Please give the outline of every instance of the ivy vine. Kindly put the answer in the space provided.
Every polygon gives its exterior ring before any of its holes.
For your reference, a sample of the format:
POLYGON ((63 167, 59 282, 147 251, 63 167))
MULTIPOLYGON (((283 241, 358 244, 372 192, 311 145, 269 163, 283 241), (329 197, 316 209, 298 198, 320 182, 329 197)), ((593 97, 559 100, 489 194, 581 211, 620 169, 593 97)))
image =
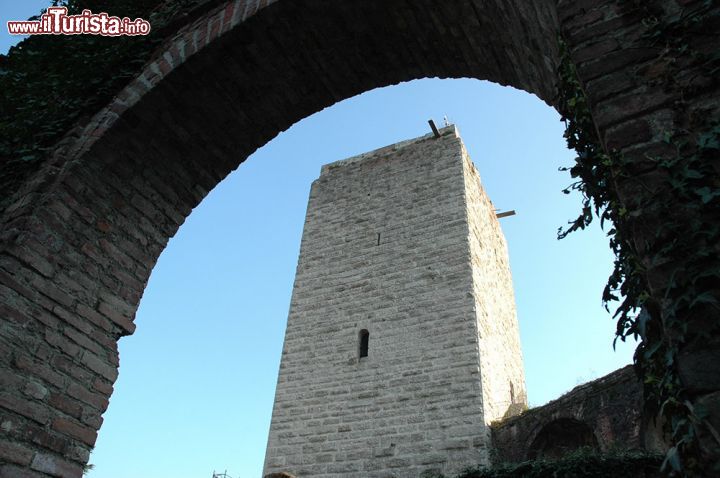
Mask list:
POLYGON ((0 133, 0 211, 4 209, 13 192, 35 171, 60 139, 75 125, 82 124, 111 100, 114 95, 139 73, 173 22, 210 0, 71 0, 51 0, 53 6, 65 6, 70 14, 80 14, 84 8, 121 17, 149 19, 152 29, 149 36, 104 37, 95 35, 41 35, 31 36, 10 49, 7 55, 0 55, 0 133))
POLYGON ((720 50, 695 47, 706 44, 708 28, 717 21, 718 12, 712 1, 694 2, 672 15, 653 3, 628 0, 621 6, 641 13, 646 30, 643 42, 659 51, 654 63, 662 66, 663 75, 645 81, 662 87, 675 98, 673 128, 665 134, 666 153, 656 156, 628 159, 616 151, 607 151, 602 145, 591 114, 590 106, 563 38, 559 37, 561 60, 559 71, 559 109, 566 124, 565 136, 569 147, 577 152, 575 164, 567 169, 575 180, 564 192, 579 191, 583 198, 582 213, 567 228, 558 230, 559 238, 589 225, 595 217, 611 225, 608 234, 615 257, 614 269, 603 293, 604 304, 621 301, 615 313, 617 324, 616 341, 632 337, 641 339, 635 354, 636 366, 644 380, 646 404, 649 412, 665 418, 672 441, 663 465, 666 473, 685 476, 709 476, 720 472, 720 465, 707 458, 720 448, 720 436, 705 419, 707 413, 691 401, 693 396, 679 376, 678 361, 682 351, 699 350, 717 341, 720 334, 718 293, 720 282, 720 128, 716 109, 700 106, 693 99, 718 87, 720 50), (620 194, 629 184, 632 189, 631 197, 620 194))
MULTIPOLYGON (((672 154, 646 158, 643 173, 655 172, 663 184, 652 189, 638 180, 637 197, 621 203, 617 185, 635 181, 636 163, 603 148, 591 114, 591 110, 566 45, 560 36, 559 109, 565 121, 567 145, 577 152, 576 163, 568 171, 575 180, 566 191, 577 190, 584 197, 580 216, 557 234, 561 237, 588 226, 596 218, 609 226, 610 245, 615 255, 614 270, 602 295, 605 302, 621 301, 616 311, 618 339, 641 338, 634 358, 645 382, 646 402, 666 418, 674 442, 664 461, 667 470, 680 474, 700 476, 720 473, 701 458, 710 445, 700 438, 709 436, 720 444, 720 436, 706 424, 705 412, 694 405, 677 372, 679 352, 719 340, 718 295, 720 288, 720 128, 716 107, 697 107, 690 99, 717 88, 720 75, 720 50, 707 35, 716 35, 718 20, 717 0, 690 1, 680 12, 665 13, 655 0, 618 0, 623 8, 639 11, 647 31, 643 40, 658 51, 656 62, 665 66, 665 74, 646 81, 659 83, 676 98, 674 126, 664 139, 672 154), (645 217, 662 218, 641 244, 634 241, 645 217), (656 273, 668 278, 662 291, 653 290, 647 279, 656 273), (698 49, 698 43, 712 47, 698 49)), ((163 38, 163 27, 208 0, 53 0, 75 14, 86 8, 121 16, 150 18, 153 28, 149 37, 104 38, 86 35, 67 37, 34 36, 0 57, 0 156, 4 167, 0 176, 0 210, 14 190, 32 173, 64 133, 109 102, 119 89, 137 74, 163 38)))

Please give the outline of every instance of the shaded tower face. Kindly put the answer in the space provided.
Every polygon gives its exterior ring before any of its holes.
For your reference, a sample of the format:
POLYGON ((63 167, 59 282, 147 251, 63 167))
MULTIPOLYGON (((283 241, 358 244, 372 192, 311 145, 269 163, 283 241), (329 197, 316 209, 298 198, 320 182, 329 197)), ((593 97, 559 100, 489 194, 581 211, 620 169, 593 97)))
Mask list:
POLYGON ((453 474, 470 465, 489 463, 490 436, 488 424, 525 405, 525 384, 507 247, 494 212, 454 125, 441 130, 441 137, 425 136, 322 167, 321 176, 312 185, 285 338, 263 474, 287 472, 298 477, 416 477, 429 469, 453 474))

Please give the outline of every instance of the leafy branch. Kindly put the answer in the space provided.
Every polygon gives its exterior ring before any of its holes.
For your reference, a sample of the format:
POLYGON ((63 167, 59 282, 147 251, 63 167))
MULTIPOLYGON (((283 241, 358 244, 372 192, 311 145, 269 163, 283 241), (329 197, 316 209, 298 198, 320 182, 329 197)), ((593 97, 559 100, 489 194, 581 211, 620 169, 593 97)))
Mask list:
POLYGON ((709 448, 718 448, 720 437, 705 419, 705 412, 692 404, 692 396, 679 376, 678 361, 682 351, 700 349, 717 340, 720 330, 717 322, 720 281, 720 179, 720 124, 710 108, 697 107, 689 99, 717 86, 717 73, 720 69, 720 54, 714 49, 702 51, 693 46, 713 41, 706 38, 707 26, 717 20, 717 12, 710 1, 698 2, 671 18, 651 3, 629 0, 623 6, 641 11, 646 31, 644 40, 659 51, 656 62, 665 66, 665 75, 645 81, 661 84, 675 99, 674 129, 665 134, 666 153, 656 156, 646 156, 640 169, 637 158, 627 159, 615 151, 607 151, 601 143, 587 100, 565 42, 560 37, 561 64, 559 70, 559 108, 566 125, 565 136, 569 147, 577 152, 575 164, 567 169, 575 180, 565 191, 578 190, 582 195, 582 213, 567 229, 558 231, 559 238, 589 225, 595 216, 612 225, 608 233, 615 258, 614 268, 603 294, 603 302, 623 300, 614 315, 617 320, 616 341, 632 336, 641 339, 635 354, 635 363, 644 380, 646 406, 666 419, 672 442, 664 463, 666 471, 687 476, 701 476, 720 471, 704 459, 709 448))

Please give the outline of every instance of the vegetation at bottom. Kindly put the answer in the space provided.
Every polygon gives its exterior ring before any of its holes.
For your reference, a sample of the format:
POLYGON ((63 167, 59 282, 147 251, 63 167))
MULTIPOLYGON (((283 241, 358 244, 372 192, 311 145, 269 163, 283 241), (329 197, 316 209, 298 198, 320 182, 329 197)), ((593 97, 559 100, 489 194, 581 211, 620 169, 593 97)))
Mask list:
MULTIPOLYGON (((468 468, 455 478, 608 478, 652 478, 660 476, 660 467, 663 460, 662 455, 650 454, 643 452, 616 451, 601 454, 594 450, 582 448, 572 452, 557 460, 535 460, 514 464, 504 464, 492 467, 482 467, 468 468)), ((444 474, 430 472, 422 474, 420 478, 446 478, 444 474)))

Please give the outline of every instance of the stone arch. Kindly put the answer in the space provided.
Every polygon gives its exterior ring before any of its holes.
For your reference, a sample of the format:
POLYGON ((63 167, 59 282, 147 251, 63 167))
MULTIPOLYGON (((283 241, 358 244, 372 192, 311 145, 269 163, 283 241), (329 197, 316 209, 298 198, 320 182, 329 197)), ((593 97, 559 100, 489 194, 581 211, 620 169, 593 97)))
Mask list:
POLYGON ((79 476, 97 436, 118 369, 117 338, 134 333, 133 317, 153 266, 168 241, 200 200, 248 155, 295 122, 338 101, 371 89, 423 77, 473 77, 525 89, 550 103, 554 91, 557 56, 554 31, 557 27, 553 2, 462 1, 448 2, 385 0, 323 2, 311 0, 275 1, 221 0, 171 33, 140 75, 128 85, 78 133, 65 137, 47 163, 17 194, 2 216, 2 280, 9 325, 2 330, 8 349, 0 366, 15 392, 3 395, 1 406, 13 445, 13 459, 5 467, 29 468, 48 475, 79 476))
POLYGON ((598 441, 591 427, 581 420, 566 417, 555 419, 543 425, 535 435, 528 448, 526 459, 530 460, 541 459, 558 459, 568 453, 581 448, 599 449, 598 441))
POLYGON ((257 148, 300 119, 338 101, 373 88, 424 77, 473 77, 523 89, 552 104, 556 81, 558 29, 565 34, 587 90, 604 145, 639 155, 659 142, 672 98, 638 84, 628 69, 656 54, 634 46, 637 19, 617 8, 614 2, 471 0, 444 2, 397 0, 210 0, 175 26, 146 68, 84 127, 65 136, 43 167, 16 194, 0 218, 0 277, 3 317, 0 338, 5 351, 0 358, 4 389, 0 396, 0 419, 9 444, 1 450, 0 472, 12 474, 26 468, 52 476, 79 476, 95 439, 118 371, 117 338, 134 332, 133 316, 155 260, 186 217, 210 190, 257 148))

